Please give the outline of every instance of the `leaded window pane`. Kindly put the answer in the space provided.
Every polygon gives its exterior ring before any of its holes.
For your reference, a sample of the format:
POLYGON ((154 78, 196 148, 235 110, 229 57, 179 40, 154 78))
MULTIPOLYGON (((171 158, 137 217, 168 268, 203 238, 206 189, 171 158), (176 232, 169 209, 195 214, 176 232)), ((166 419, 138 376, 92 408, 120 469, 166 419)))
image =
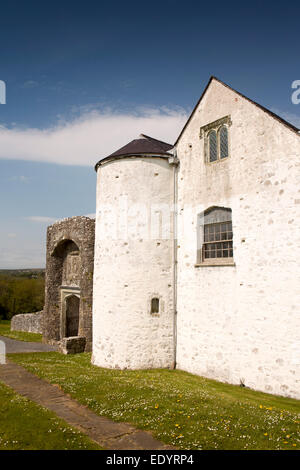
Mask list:
POLYGON ((219 133, 220 143, 220 157, 221 159, 229 157, 228 156, 228 131, 226 127, 224 126, 220 129, 219 133))
POLYGON ((209 134, 209 161, 212 162, 216 161, 217 159, 217 135, 215 131, 211 131, 209 134))

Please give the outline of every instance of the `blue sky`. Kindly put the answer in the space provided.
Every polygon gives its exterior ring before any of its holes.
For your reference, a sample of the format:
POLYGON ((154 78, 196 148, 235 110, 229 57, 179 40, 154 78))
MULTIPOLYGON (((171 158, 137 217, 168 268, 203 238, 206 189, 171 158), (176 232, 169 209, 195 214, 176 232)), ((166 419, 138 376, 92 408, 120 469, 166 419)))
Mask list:
POLYGON ((7 83, 6 105, 0 105, 0 268, 44 267, 45 261, 45 234, 47 225, 56 219, 95 212, 95 175, 93 163, 143 132, 168 141, 174 141, 211 75, 216 76, 247 96, 271 109, 300 127, 300 106, 291 103, 292 81, 300 79, 298 44, 300 7, 298 2, 252 2, 246 5, 241 2, 160 1, 142 2, 91 2, 32 2, 2 2, 0 20, 0 79, 7 83))

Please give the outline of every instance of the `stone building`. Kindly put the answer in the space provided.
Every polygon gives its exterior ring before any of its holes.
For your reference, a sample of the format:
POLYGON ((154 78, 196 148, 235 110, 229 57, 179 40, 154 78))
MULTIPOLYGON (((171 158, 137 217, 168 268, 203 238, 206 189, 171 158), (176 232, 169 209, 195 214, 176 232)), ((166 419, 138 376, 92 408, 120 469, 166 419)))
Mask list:
POLYGON ((217 79, 212 77, 175 144, 170 145, 143 135, 111 155, 100 160, 97 165, 97 197, 95 251, 93 291, 93 363, 103 367, 128 368, 175 367, 203 376, 271 393, 300 398, 300 365, 299 280, 300 141, 298 129, 217 79))
POLYGON ((212 77, 177 140, 173 145, 143 135, 97 163, 97 188, 96 221, 85 217, 72 217, 48 227, 47 238, 46 294, 43 322, 44 341, 61 343, 65 352, 92 351, 92 361, 95 365, 112 368, 177 368, 218 380, 280 395, 300 398, 300 271, 299 267, 300 247, 300 137, 298 129, 217 79, 212 77))
POLYGON ((172 146, 143 135, 111 155, 101 160, 97 165, 97 202, 94 274, 93 319, 93 363, 105 367, 132 368, 174 367, 174 340, 173 329, 174 325, 173 232, 173 223, 171 214, 166 227, 171 232, 165 234, 160 219, 160 212, 162 207, 168 210, 173 203, 174 191, 174 182, 173 155, 167 152, 172 146), (150 228, 148 220, 151 216, 157 224, 150 228), (157 228, 156 233, 149 233, 151 228, 157 228))
POLYGON ((300 398, 300 269, 299 265, 300 253, 300 137, 298 129, 216 79, 212 78, 175 144, 180 164, 178 171, 178 258, 177 281, 177 367, 196 374, 235 384, 242 383, 251 388, 271 393, 300 398), (189 211, 188 207, 197 207, 197 211, 189 211))
POLYGON ((47 228, 47 245, 45 291, 45 304, 43 318, 43 338, 46 343, 59 343, 65 352, 73 352, 90 351, 92 343, 92 295, 95 225, 95 220, 85 217, 74 217, 55 223, 47 228))

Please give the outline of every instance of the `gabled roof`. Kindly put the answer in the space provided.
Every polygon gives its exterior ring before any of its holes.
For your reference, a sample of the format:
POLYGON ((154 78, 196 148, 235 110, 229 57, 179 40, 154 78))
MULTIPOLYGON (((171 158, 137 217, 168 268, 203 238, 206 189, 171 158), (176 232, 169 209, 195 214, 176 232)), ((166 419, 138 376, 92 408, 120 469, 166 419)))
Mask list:
POLYGON ((225 83, 214 76, 211 76, 204 90, 187 121, 179 135, 174 145, 175 146, 178 142, 183 133, 193 116, 195 112, 203 98, 211 83, 214 80, 220 83, 229 89, 256 106, 269 115, 294 132, 299 136, 299 130, 298 128, 282 118, 268 109, 247 97, 241 93, 237 91, 225 83))
POLYGON ((172 145, 167 143, 153 138, 144 134, 141 134, 138 139, 135 139, 108 156, 102 159, 97 163, 95 167, 96 169, 101 162, 116 158, 119 158, 129 156, 147 155, 164 156, 172 156, 167 152, 174 147, 172 145))

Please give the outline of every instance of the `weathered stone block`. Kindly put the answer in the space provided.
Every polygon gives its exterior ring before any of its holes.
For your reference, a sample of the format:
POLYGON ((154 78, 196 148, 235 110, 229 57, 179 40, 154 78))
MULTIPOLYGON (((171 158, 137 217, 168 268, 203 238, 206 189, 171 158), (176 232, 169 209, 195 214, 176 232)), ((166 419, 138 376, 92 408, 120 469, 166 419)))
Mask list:
POLYGON ((86 337, 75 336, 73 337, 67 337, 62 339, 59 344, 59 350, 64 354, 75 354, 84 352, 86 343, 86 337))

